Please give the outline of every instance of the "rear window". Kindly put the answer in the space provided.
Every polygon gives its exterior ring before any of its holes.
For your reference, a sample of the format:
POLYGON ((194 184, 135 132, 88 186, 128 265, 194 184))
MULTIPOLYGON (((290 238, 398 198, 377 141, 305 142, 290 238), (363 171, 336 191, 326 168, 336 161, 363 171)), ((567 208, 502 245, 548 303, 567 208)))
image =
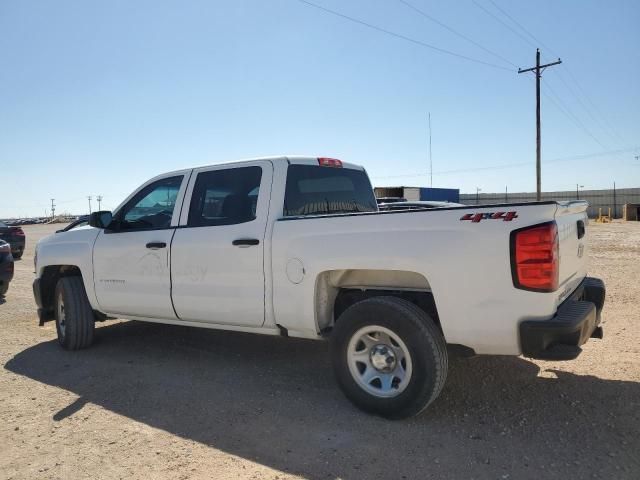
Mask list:
POLYGON ((377 205, 370 182, 364 171, 343 168, 323 167, 311 165, 291 165, 288 167, 284 207, 284 216, 290 216, 368 212, 377 212, 377 205))

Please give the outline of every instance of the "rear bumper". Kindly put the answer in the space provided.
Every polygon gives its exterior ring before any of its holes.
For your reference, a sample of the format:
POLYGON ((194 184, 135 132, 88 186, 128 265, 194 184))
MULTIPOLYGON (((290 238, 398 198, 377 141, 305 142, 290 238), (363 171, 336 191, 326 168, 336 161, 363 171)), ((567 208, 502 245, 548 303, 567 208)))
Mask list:
POLYGON ((13 260, 9 254, 0 254, 0 284, 9 283, 13 279, 14 273, 14 264, 13 260))
POLYGON ((13 278, 13 271, 10 272, 6 271, 2 268, 3 266, 4 265, 0 265, 0 285, 4 285, 10 283, 13 278))
POLYGON ((520 343, 523 356, 539 359, 552 360, 570 360, 576 358, 582 351, 581 346, 590 338, 602 338, 602 329, 599 325, 605 298, 605 286, 602 280, 587 276, 570 297, 561 304, 553 318, 544 321, 534 320, 521 322, 519 326, 520 343))
POLYGON ((5 238, 5 241, 11 245, 11 249, 12 253, 22 253, 25 248, 26 241, 24 236, 14 236, 9 238, 5 238))

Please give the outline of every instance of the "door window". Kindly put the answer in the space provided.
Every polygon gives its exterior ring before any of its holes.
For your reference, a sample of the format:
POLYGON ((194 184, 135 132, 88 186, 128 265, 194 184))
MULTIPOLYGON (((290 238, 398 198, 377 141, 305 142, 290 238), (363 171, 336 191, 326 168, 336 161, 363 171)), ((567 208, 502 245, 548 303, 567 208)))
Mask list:
POLYGON ((151 230, 169 228, 183 176, 177 176, 160 180, 147 186, 132 198, 118 213, 115 221, 117 230, 151 230))
POLYGON ((198 174, 193 191, 188 220, 188 226, 193 227, 238 224, 253 221, 256 217, 256 209, 262 173, 262 167, 252 166, 203 172, 198 174))

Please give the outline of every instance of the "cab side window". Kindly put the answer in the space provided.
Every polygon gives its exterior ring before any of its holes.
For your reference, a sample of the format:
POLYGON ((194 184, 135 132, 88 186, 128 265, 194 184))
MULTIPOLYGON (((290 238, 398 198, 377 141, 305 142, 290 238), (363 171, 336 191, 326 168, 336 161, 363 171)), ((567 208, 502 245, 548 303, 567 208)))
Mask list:
POLYGON ((132 198, 117 214, 115 220, 115 229, 119 231, 146 230, 164 229, 170 227, 175 205, 180 187, 184 176, 176 176, 157 181, 147 186, 132 198))
POLYGON ((262 168, 257 166, 232 168, 199 173, 194 186, 189 213, 188 222, 189 227, 228 225, 238 224, 253 221, 256 217, 256 208, 262 174, 262 168))

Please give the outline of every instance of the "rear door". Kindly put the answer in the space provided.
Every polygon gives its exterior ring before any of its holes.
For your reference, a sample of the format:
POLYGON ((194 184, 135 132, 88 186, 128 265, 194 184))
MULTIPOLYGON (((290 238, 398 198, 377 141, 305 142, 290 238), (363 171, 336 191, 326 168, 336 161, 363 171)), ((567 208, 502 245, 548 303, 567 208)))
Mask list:
POLYGON ((186 196, 189 201, 183 210, 179 227, 174 236, 171 249, 172 300, 180 320, 241 326, 261 326, 264 322, 264 302, 265 288, 264 265, 264 239, 267 222, 273 167, 270 161, 257 161, 239 164, 210 167, 194 170, 186 196))

